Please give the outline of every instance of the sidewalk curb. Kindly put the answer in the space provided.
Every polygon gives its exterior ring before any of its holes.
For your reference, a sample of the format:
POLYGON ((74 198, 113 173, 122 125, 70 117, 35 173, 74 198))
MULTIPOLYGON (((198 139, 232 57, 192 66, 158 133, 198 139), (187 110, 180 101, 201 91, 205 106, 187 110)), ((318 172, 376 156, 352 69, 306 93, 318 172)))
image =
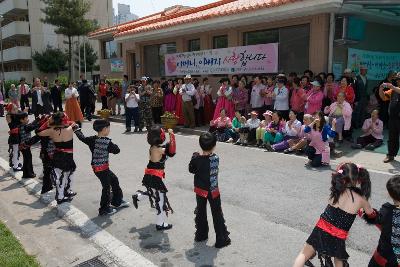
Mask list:
POLYGON ((61 206, 56 204, 55 200, 50 201, 47 199, 41 198, 41 184, 33 179, 22 179, 22 172, 15 173, 11 170, 7 161, 0 157, 0 168, 10 175, 21 184, 22 184, 29 193, 37 197, 40 201, 48 206, 48 207, 57 209, 57 216, 64 220, 72 226, 79 228, 80 234, 96 245, 97 248, 119 266, 124 267, 152 267, 156 265, 130 248, 107 232, 98 226, 87 217, 87 215, 69 203, 63 203, 61 206))

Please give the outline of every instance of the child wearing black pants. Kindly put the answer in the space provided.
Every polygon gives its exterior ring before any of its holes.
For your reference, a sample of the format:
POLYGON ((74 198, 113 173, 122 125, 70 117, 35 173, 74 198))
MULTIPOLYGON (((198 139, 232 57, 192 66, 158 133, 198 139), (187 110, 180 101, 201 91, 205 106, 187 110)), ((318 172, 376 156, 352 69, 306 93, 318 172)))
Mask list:
POLYGON ((195 225, 196 229, 195 238, 195 242, 200 242, 208 239, 208 230, 209 230, 207 218, 207 200, 210 204, 211 210, 213 218, 214 228, 216 235, 216 239, 215 248, 221 248, 230 245, 231 241, 225 223, 221 206, 220 191, 219 193, 218 182, 219 157, 213 153, 217 141, 215 135, 208 132, 201 134, 199 141, 202 153, 195 152, 189 164, 189 171, 194 174, 194 191, 196 194, 197 205, 195 211, 195 225))
POLYGON ((108 136, 110 131, 110 123, 106 120, 100 119, 94 121, 93 128, 98 134, 94 136, 85 137, 80 128, 78 128, 74 131, 77 137, 83 142, 88 145, 92 153, 92 160, 91 162, 92 168, 95 174, 99 179, 102 185, 102 194, 100 203, 99 214, 101 216, 114 214, 117 210, 114 208, 119 208, 128 207, 130 203, 123 200, 123 193, 119 185, 118 177, 109 169, 109 153, 118 154, 120 151, 118 145, 114 144, 108 136), (111 193, 110 188, 112 191, 112 200, 111 197, 111 193), (115 207, 110 207, 110 204, 115 207))
POLYGON ((30 146, 25 144, 31 137, 31 132, 38 128, 38 120, 36 120, 31 123, 29 123, 28 113, 22 111, 19 115, 20 120, 19 133, 19 138, 20 146, 19 148, 22 154, 23 158, 23 168, 22 166, 23 173, 22 178, 32 178, 36 177, 36 174, 34 173, 32 161, 32 156, 30 148, 30 146))

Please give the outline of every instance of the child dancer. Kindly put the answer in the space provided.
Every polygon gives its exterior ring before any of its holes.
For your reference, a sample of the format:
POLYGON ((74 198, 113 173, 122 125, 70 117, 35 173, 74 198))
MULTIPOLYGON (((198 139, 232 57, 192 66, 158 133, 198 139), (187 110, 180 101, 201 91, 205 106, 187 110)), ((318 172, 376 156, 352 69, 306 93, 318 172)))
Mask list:
POLYGON ((361 208, 370 216, 373 216, 374 212, 368 201, 371 193, 371 183, 369 174, 367 170, 353 163, 341 163, 332 175, 330 200, 328 205, 318 221, 313 231, 307 240, 305 245, 295 260, 293 267, 303 267, 309 259, 311 259, 317 253, 323 267, 323 261, 328 266, 333 266, 331 258, 334 258, 334 267, 348 266, 347 262, 348 256, 346 249, 345 242, 348 236, 348 233, 355 219, 358 212, 361 208))
POLYGON ((44 137, 48 136, 53 142, 55 147, 53 158, 53 175, 56 187, 56 193, 55 197, 57 204, 61 204, 65 202, 70 202, 76 194, 75 192, 71 191, 73 175, 76 167, 73 157, 73 127, 77 127, 71 123, 63 112, 58 112, 53 114, 49 120, 41 126, 41 131, 37 133, 39 136, 44 137))
POLYGON ((75 131, 76 136, 83 142, 88 145, 92 153, 92 158, 91 162, 92 168, 95 174, 99 179, 102 185, 102 194, 100 203, 99 216, 115 214, 116 209, 110 207, 110 203, 117 208, 128 207, 129 203, 123 200, 123 194, 119 184, 118 178, 109 168, 109 153, 116 154, 120 152, 118 145, 114 144, 108 136, 110 132, 110 123, 106 120, 100 119, 94 121, 93 128, 97 133, 97 135, 85 137, 80 128, 75 131), (111 188, 113 193, 111 200, 111 188))
POLYGON ((9 151, 9 165, 13 170, 15 172, 22 171, 22 164, 20 163, 19 142, 19 130, 20 122, 18 112, 18 107, 10 102, 6 107, 7 114, 6 116, 6 120, 8 124, 9 128, 9 136, 8 140, 9 148, 8 153, 9 151))
POLYGON ((231 241, 225 223, 221 206, 220 191, 219 193, 218 183, 219 157, 213 153, 217 141, 215 135, 208 132, 201 134, 199 139, 199 143, 202 150, 201 154, 197 152, 193 153, 192 159, 189 164, 189 171, 194 174, 194 191, 196 194, 197 205, 195 211, 195 225, 196 229, 195 238, 195 242, 200 242, 208 239, 207 203, 207 199, 210 204, 214 224, 214 228, 216 235, 216 239, 215 248, 221 248, 230 245, 231 241))
POLYGON ((35 120, 31 123, 29 123, 28 113, 22 112, 18 114, 20 122, 19 128, 19 144, 20 142, 19 148, 22 154, 23 158, 23 164, 22 168, 23 172, 22 178, 33 178, 37 176, 34 172, 32 162, 32 156, 30 146, 25 144, 31 137, 31 132, 38 128, 38 120, 35 120))
POLYGON ((160 126, 154 126, 149 130, 147 137, 147 141, 150 145, 149 156, 149 162, 145 170, 145 174, 141 183, 147 188, 145 192, 138 190, 132 197, 135 208, 138 208, 138 201, 142 200, 146 197, 148 197, 152 208, 157 208, 157 213, 156 228, 158 231, 167 230, 172 228, 172 224, 168 224, 166 221, 169 211, 173 212, 166 195, 168 191, 164 183, 165 173, 164 171, 165 167, 165 162, 168 157, 174 157, 176 150, 176 146, 175 137, 172 129, 168 129, 170 141, 166 145, 162 145, 165 141, 165 132, 160 126))
POLYGON ((381 233, 377 249, 375 251, 369 263, 368 267, 399 266, 400 260, 400 208, 400 175, 395 175, 388 180, 386 187, 389 194, 393 201, 393 204, 388 202, 383 205, 378 213, 370 215, 364 214, 363 217, 369 224, 375 224, 381 231, 381 233))

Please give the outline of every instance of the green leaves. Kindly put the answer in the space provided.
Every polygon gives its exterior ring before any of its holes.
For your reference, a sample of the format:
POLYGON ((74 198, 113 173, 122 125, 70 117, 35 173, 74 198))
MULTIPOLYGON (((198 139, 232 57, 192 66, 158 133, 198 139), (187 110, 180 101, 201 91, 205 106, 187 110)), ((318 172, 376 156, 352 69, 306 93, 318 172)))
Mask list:
POLYGON ((47 47, 44 51, 40 53, 41 52, 36 51, 32 57, 32 58, 37 66, 41 72, 48 73, 58 73, 66 69, 66 65, 68 58, 68 57, 64 52, 57 48, 52 48, 51 46, 47 46, 47 47))

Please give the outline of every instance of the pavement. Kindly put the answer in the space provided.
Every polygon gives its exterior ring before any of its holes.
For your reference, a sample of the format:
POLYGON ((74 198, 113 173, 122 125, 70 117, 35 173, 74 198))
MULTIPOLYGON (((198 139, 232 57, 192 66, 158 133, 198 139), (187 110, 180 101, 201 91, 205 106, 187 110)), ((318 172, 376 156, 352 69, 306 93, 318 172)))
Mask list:
MULTIPOLYGON (((223 249, 214 249, 215 237, 209 213, 210 232, 208 242, 194 243, 194 220, 195 196, 193 192, 193 178, 187 170, 187 165, 193 152, 198 150, 198 136, 181 133, 177 135, 177 155, 166 162, 166 181, 169 191, 168 196, 175 213, 169 216, 169 220, 174 226, 170 231, 162 232, 155 231, 155 211, 151 209, 148 202, 139 203, 139 209, 130 208, 124 209, 109 217, 98 217, 97 213, 102 187, 90 168, 90 152, 87 146, 77 140, 74 143, 74 157, 78 166, 74 179, 73 190, 79 192, 72 204, 103 231, 122 243, 134 252, 158 266, 290 266, 307 238, 327 203, 329 193, 331 168, 308 169, 303 166, 307 159, 301 157, 276 153, 268 153, 256 148, 234 146, 230 144, 218 143, 216 152, 220 157, 220 171, 219 175, 222 205, 228 229, 231 233, 232 245, 223 249)), ((110 137, 121 147, 121 154, 111 156, 111 168, 119 178, 126 200, 130 201, 130 196, 138 189, 142 189, 141 184, 144 169, 148 160, 148 147, 145 134, 122 134, 125 125, 113 122, 110 137)), ((379 208, 381 204, 388 201, 385 183, 392 173, 398 173, 400 163, 382 164, 383 155, 361 151, 357 151, 332 162, 332 168, 340 161, 350 160, 361 164, 370 170, 373 189, 371 201, 373 206, 379 208)), ((378 242, 379 234, 375 227, 368 227, 358 218, 350 231, 350 237, 347 243, 351 266, 366 266, 378 242)), ((4 120, 0 120, 0 156, 7 159, 7 128, 4 120)), ((34 165, 37 174, 41 174, 41 163, 38 157, 39 147, 33 147, 34 165)), ((83 122, 83 132, 88 135, 94 134, 90 122, 83 122)), ((83 235, 82 238, 93 244, 93 241, 83 235)), ((85 231, 81 227, 78 232, 85 231)))

